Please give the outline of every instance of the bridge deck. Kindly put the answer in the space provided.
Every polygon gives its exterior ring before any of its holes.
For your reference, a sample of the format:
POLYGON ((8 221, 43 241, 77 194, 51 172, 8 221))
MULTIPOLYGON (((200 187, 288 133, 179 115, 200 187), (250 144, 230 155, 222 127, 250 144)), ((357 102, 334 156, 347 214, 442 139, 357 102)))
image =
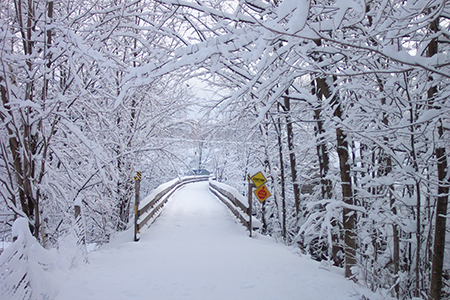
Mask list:
POLYGON ((358 289, 356 285, 344 279, 338 270, 327 271, 319 268, 319 264, 293 253, 292 249, 276 243, 269 238, 259 235, 250 239, 244 228, 225 207, 209 192, 207 181, 188 185, 176 193, 162 214, 150 228, 143 230, 139 243, 131 242, 132 234, 128 232, 105 247, 90 254, 90 264, 78 268, 68 275, 67 281, 62 285, 58 299, 65 300, 78 299, 153 299, 157 300, 202 299, 214 300, 221 299, 245 299, 249 300, 276 299, 354 299, 351 295, 358 289))

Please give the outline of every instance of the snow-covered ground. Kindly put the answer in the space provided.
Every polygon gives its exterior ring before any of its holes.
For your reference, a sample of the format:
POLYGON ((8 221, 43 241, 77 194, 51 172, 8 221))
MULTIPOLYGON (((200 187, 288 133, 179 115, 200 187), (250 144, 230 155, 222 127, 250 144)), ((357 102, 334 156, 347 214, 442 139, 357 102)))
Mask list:
POLYGON ((177 192, 170 201, 162 214, 151 227, 141 232, 141 240, 137 243, 132 241, 132 232, 125 232, 108 245, 90 254, 89 264, 80 266, 68 273, 61 286, 58 300, 118 299, 136 299, 177 300, 181 299, 232 300, 244 299, 249 300, 328 299, 359 299, 362 289, 353 282, 346 280, 339 269, 324 270, 320 264, 296 253, 293 249, 285 246, 259 234, 252 238, 227 209, 209 192, 207 181, 188 185, 177 192))

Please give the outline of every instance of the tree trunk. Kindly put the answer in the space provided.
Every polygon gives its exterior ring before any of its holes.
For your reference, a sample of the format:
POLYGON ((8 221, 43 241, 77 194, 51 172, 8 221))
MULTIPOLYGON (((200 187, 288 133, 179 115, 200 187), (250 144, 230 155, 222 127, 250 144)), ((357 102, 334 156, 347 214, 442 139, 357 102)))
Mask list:
POLYGON ((316 122, 315 129, 315 135, 318 139, 316 148, 319 162, 319 169, 321 181, 321 195, 323 199, 330 199, 332 196, 332 185, 330 180, 326 178, 328 174, 329 168, 329 161, 328 150, 325 143, 324 137, 320 136, 326 132, 323 128, 323 122, 321 118, 321 114, 322 110, 321 108, 322 98, 324 95, 327 99, 330 95, 330 94, 324 78, 318 78, 312 82, 313 86, 312 93, 317 96, 318 105, 314 110, 314 118, 316 122))
MULTIPOLYGON (((395 220, 392 225, 393 235, 393 250, 392 257, 394 269, 393 272, 395 281, 397 281, 399 275, 400 261, 400 247, 399 230, 395 220)), ((392 160, 390 156, 382 149, 379 150, 383 153, 381 164, 385 166, 380 169, 382 170, 380 175, 385 176, 391 173, 392 169, 392 160)), ((398 215, 395 203, 395 199, 393 195, 394 188, 393 184, 388 186, 391 211, 394 216, 398 215)), ((377 75, 377 80, 380 92, 384 93, 384 81, 377 75)), ((395 283, 394 290, 397 298, 399 298, 399 294, 400 288, 399 284, 395 283)), ((388 128, 389 122, 388 118, 384 112, 382 122, 388 128)), ((381 100, 381 105, 386 105, 386 99, 384 96, 381 100)), ((384 142, 387 144, 389 143, 389 137, 383 137, 384 142)))
MULTIPOLYGON (((354 200, 351 180, 349 154, 347 137, 343 130, 338 126, 336 129, 337 149, 338 157, 339 157, 341 181, 342 193, 344 203, 350 205, 354 205, 354 200)), ((356 236, 355 232, 356 222, 356 212, 353 210, 346 207, 343 210, 343 218, 345 254, 345 275, 348 279, 353 276, 351 268, 356 265, 356 236)), ((316 80, 316 93, 320 101, 324 95, 324 97, 331 100, 331 105, 335 106, 334 116, 338 117, 341 121, 343 119, 341 107, 337 100, 336 96, 332 96, 331 90, 324 77, 318 77, 316 80)), ((321 40, 316 40, 315 42, 319 47, 321 44, 321 40)), ((317 60, 322 61, 319 57, 317 60)))
MULTIPOLYGON (((323 98, 327 99, 331 97, 330 89, 324 77, 317 77, 313 83, 313 87, 312 92, 317 96, 317 100, 319 104, 314 110, 315 114, 314 117, 316 121, 316 130, 315 135, 319 137, 317 147, 316 147, 319 160, 319 164, 321 181, 321 191, 323 199, 332 199, 332 181, 326 178, 329 170, 329 161, 328 150, 326 146, 324 138, 321 135, 325 133, 323 126, 323 122, 321 118, 321 105, 323 98)), ((343 250, 339 243, 339 234, 333 234, 332 239, 332 259, 335 266, 341 266, 342 260, 338 255, 339 251, 343 250)), ((332 223, 333 227, 338 228, 339 225, 337 220, 333 220, 332 223)), ((316 44, 321 45, 320 39, 316 44)), ((337 102, 333 98, 332 103, 337 102)))
MULTIPOLYGON (((272 165, 272 163, 270 159, 269 146, 268 141, 269 143, 269 127, 268 116, 266 113, 265 121, 264 123, 260 125, 260 130, 263 137, 264 143, 264 154, 265 158, 263 162, 263 167, 265 172, 271 177, 272 165)), ((268 219, 266 215, 266 208, 267 200, 266 200, 261 203, 262 217, 262 227, 261 232, 266 235, 268 228, 268 219)), ((274 191, 273 195, 275 199, 275 206, 277 203, 276 196, 277 198, 277 196, 275 192, 274 191)), ((274 126, 276 126, 275 123, 274 126)), ((273 177, 272 180, 273 182, 273 177)))
MULTIPOLYGON (((435 229, 431 276, 429 300, 436 300, 441 299, 442 283, 442 274, 445 250, 446 220, 448 201, 448 197, 450 180, 447 176, 448 170, 447 171, 448 166, 446 154, 446 149, 438 143, 444 138, 444 127, 441 117, 438 122, 438 136, 439 138, 437 146, 435 150, 435 155, 437 160, 438 182, 438 193, 436 209, 435 229)), ((430 57, 438 53, 438 42, 436 37, 429 43, 427 56, 430 57)), ((437 93, 437 86, 432 86, 428 92, 428 97, 430 105, 435 109, 440 109, 439 106, 434 105, 434 99, 437 93)), ((430 23, 430 30, 434 33, 438 32, 439 18, 430 23)))
POLYGON ((300 209, 300 191, 297 179, 296 159, 295 155, 294 138, 293 130, 292 121, 290 113, 290 99, 286 96, 284 99, 284 105, 283 107, 286 114, 285 116, 286 120, 287 137, 289 154, 290 160, 292 180, 293 184, 295 204, 295 210, 297 218, 299 217, 300 209))
MULTIPOLYGON (((430 291, 430 295, 429 300, 436 300, 441 299, 442 281, 442 274, 445 250, 446 222, 447 208, 448 204, 449 182, 447 177, 446 179, 447 171, 447 161, 445 148, 438 147, 435 151, 437 160, 438 178, 438 195, 436 210, 435 233, 433 252, 430 291)), ((440 138, 443 134, 443 127, 442 121, 438 129, 440 138)))
MULTIPOLYGON (((39 240, 40 213, 39 204, 39 196, 40 190, 35 188, 40 184, 43 174, 36 172, 36 162, 46 145, 42 147, 40 146, 46 143, 40 140, 41 119, 35 119, 36 114, 33 107, 18 108, 20 113, 14 115, 11 111, 10 103, 15 100, 9 99, 9 95, 13 95, 16 93, 10 93, 11 85, 16 85, 15 78, 0 78, 0 82, 4 81, 6 85, 2 85, 2 103, 4 108, 10 114, 11 120, 5 126, 9 135, 9 147, 13 163, 14 171, 9 174, 11 182, 15 182, 17 189, 22 211, 30 220, 30 229, 34 236, 39 240)), ((32 59, 36 32, 35 5, 33 0, 28 0, 26 4, 19 0, 14 2, 16 15, 15 18, 22 40, 23 52, 28 73, 28 77, 21 83, 25 88, 23 99, 31 102, 35 102, 35 87, 34 68, 32 59)))
MULTIPOLYGON (((341 183, 343 200, 345 204, 354 205, 352 186, 350 172, 350 168, 347 136, 340 127, 336 127, 337 149, 340 165, 341 183)), ((353 276, 351 268, 356 265, 356 236, 355 232, 356 220, 356 212, 349 208, 344 208, 343 213, 344 238, 345 248, 345 277, 350 278, 353 276)), ((342 120, 342 112, 339 104, 338 103, 334 114, 342 120)))
MULTIPOLYGON (((416 180, 415 186, 416 190, 416 245, 416 250, 415 273, 415 289, 414 293, 415 297, 420 297, 420 289, 419 285, 420 279, 421 245, 421 199, 420 182, 416 180)), ((416 144, 415 139, 414 126, 415 125, 411 125, 411 140, 410 138, 411 146, 411 155, 413 162, 413 166, 414 170, 418 173, 419 171, 416 154, 415 145, 416 144)), ((413 109, 411 106, 410 113, 410 120, 411 124, 413 124, 415 121, 413 113, 413 109)))
POLYGON ((286 214, 285 193, 285 173, 284 166, 283 151, 283 147, 281 133, 282 132, 281 127, 281 119, 282 118, 278 117, 278 126, 277 130, 278 146, 280 163, 281 189, 281 202, 282 234, 283 240, 286 241, 286 214))

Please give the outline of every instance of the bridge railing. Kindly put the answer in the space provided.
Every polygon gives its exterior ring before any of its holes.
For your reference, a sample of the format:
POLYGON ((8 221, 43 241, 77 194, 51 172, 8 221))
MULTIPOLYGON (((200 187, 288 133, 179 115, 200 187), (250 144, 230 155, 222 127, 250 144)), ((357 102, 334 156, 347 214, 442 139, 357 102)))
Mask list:
POLYGON ((255 219, 251 220, 251 215, 248 203, 245 203, 249 200, 238 193, 238 191, 231 187, 227 185, 211 180, 209 181, 210 191, 220 200, 221 200, 249 231, 260 228, 260 222, 255 219))
POLYGON ((151 224, 160 214, 164 205, 165 205, 172 194, 180 188, 186 184, 191 183, 209 180, 209 176, 190 176, 188 177, 178 178, 171 181, 163 184, 158 187, 148 196, 138 203, 135 212, 136 223, 135 221, 135 241, 139 240, 138 232, 147 224, 151 224))

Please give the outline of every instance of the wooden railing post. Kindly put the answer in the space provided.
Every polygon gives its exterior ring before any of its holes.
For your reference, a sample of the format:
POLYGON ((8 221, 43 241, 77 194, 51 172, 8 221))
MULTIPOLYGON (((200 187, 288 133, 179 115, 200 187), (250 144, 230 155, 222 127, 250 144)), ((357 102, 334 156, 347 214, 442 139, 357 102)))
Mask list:
POLYGON ((139 241, 139 227, 138 222, 139 216, 139 212, 138 207, 139 209, 140 190, 141 172, 137 172, 137 176, 134 177, 135 181, 135 221, 134 228, 135 226, 134 235, 134 241, 139 241))
POLYGON ((248 208, 249 224, 248 222, 249 230, 249 236, 252 237, 252 190, 254 185, 252 181, 249 180, 248 183, 248 202, 249 206, 248 208))
POLYGON ((87 252, 86 245, 86 240, 85 225, 83 221, 83 217, 81 214, 81 207, 82 203, 81 198, 77 197, 74 204, 75 225, 74 227, 77 238, 77 244, 82 253, 84 262, 88 262, 87 252))
POLYGON ((76 219, 77 219, 81 212, 81 206, 77 204, 75 204, 74 209, 75 220, 76 219))

